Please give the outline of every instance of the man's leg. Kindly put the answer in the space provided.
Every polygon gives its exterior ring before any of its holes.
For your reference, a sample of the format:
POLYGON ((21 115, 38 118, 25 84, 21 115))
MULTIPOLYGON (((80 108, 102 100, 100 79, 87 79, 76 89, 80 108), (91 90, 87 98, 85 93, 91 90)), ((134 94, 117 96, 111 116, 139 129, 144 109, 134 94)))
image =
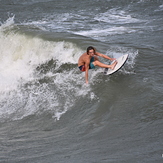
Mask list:
POLYGON ((114 69, 115 65, 116 67, 117 62, 116 60, 113 64, 109 65, 102 63, 97 60, 93 62, 94 66, 98 66, 103 68, 107 68, 114 69))

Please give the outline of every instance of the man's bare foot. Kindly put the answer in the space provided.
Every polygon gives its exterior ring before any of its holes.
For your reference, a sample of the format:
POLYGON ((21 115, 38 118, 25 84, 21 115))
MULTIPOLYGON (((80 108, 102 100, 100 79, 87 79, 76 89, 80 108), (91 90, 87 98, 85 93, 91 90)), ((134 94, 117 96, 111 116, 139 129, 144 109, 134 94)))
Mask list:
POLYGON ((118 62, 117 63, 116 59, 114 63, 110 65, 111 67, 109 68, 113 70, 118 62))

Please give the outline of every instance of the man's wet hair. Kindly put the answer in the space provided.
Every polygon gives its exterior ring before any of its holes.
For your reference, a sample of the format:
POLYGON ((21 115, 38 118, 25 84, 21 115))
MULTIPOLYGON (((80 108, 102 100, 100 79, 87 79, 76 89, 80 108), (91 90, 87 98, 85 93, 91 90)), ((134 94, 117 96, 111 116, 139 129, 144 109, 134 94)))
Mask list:
POLYGON ((96 49, 92 46, 89 46, 87 49, 87 53, 89 56, 89 50, 92 50, 93 48, 94 52, 95 53, 96 53, 96 49))

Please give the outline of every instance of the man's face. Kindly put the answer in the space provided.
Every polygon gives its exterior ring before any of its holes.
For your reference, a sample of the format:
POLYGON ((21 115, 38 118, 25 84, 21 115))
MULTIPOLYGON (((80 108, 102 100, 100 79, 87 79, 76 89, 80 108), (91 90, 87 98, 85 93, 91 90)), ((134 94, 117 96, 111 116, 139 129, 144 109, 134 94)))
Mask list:
POLYGON ((92 49, 90 50, 89 50, 88 54, 91 56, 95 55, 94 54, 94 50, 92 49))

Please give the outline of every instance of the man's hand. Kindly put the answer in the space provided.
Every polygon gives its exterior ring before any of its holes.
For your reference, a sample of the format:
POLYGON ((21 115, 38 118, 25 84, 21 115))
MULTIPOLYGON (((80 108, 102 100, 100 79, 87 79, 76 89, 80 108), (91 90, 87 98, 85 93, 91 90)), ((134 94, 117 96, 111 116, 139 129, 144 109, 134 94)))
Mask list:
POLYGON ((117 59, 116 58, 112 58, 109 60, 113 61, 117 59))

